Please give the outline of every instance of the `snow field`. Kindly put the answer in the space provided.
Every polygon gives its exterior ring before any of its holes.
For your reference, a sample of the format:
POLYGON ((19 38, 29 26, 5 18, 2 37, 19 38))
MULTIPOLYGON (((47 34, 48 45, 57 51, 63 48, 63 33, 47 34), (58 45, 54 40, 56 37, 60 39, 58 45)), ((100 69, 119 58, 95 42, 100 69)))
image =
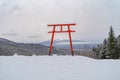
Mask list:
POLYGON ((1 56, 0 59, 0 80, 120 80, 120 60, 97 60, 80 56, 33 56, 29 57, 25 56, 13 56, 9 57, 1 56))

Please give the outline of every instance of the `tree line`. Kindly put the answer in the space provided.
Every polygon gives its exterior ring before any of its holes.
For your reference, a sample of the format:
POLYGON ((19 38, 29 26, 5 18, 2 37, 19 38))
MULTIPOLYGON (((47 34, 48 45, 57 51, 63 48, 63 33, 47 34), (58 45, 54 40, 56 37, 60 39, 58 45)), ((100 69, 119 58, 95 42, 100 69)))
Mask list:
POLYGON ((119 59, 120 57, 120 35, 116 37, 114 33, 114 31, 111 25, 110 28, 110 29, 108 38, 104 39, 103 43, 98 45, 98 46, 93 48, 93 52, 95 53, 96 57, 96 58, 101 59, 119 59))

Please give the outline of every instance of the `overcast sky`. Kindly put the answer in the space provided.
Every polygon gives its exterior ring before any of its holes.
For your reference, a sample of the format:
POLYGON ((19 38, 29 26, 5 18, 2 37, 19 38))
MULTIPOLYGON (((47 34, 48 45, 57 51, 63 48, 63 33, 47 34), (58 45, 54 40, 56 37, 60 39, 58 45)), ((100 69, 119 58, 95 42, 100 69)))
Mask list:
MULTIPOLYGON (((51 38, 51 34, 46 33, 51 29, 47 27, 47 24, 56 23, 75 23, 77 24, 76 27, 71 28, 76 30, 76 32, 71 34, 73 39, 88 41, 101 41, 108 36, 108 33, 110 25, 112 25, 114 29, 116 36, 119 34, 120 34, 120 0, 0 0, 0 37, 5 38, 18 42, 38 42, 48 40, 52 39, 51 38)), ((55 36, 55 39, 68 39, 68 35, 69 34, 65 33, 60 35, 56 34, 55 36)))

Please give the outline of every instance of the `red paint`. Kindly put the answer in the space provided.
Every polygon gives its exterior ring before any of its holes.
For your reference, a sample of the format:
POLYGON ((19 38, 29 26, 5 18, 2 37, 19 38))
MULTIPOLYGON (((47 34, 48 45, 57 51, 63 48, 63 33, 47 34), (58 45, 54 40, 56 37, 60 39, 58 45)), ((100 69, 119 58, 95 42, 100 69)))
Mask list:
POLYGON ((49 55, 53 55, 51 54, 52 52, 52 46, 54 38, 54 34, 57 33, 64 33, 68 32, 70 43, 70 48, 72 56, 74 55, 73 50, 72 41, 71 32, 75 32, 75 30, 70 30, 71 25, 72 26, 75 26, 77 24, 73 23, 71 24, 50 24, 47 26, 52 27, 53 27, 53 31, 48 32, 48 33, 52 33, 52 36, 49 50, 49 55), (57 28, 55 27, 60 27, 60 30, 58 31, 54 30, 57 28), (63 27, 68 27, 68 30, 64 30, 63 32, 63 27))
POLYGON ((62 26, 66 26, 70 25, 71 26, 75 26, 77 24, 73 23, 70 23, 72 24, 49 24, 46 26, 52 26, 50 27, 55 26, 60 26, 58 27, 62 26))

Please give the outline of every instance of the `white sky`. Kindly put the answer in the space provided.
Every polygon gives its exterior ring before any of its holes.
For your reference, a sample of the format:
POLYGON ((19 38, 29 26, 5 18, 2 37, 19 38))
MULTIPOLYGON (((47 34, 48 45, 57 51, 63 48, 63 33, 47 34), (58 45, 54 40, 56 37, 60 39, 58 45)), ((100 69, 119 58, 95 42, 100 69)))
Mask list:
MULTIPOLYGON (((51 38, 51 34, 46 33, 51 29, 47 27, 47 24, 56 23, 75 23, 78 25, 72 29, 74 29, 77 31, 74 33, 72 33, 72 38, 75 39, 87 41, 101 41, 108 36, 108 33, 110 25, 112 25, 114 29, 116 36, 119 34, 120 34, 120 0, 0 0, 0 37, 5 38, 18 42, 38 42, 48 40, 52 39, 51 38)), ((67 33, 65 34, 59 35, 55 35, 55 39, 68 39, 68 37, 67 33)))

